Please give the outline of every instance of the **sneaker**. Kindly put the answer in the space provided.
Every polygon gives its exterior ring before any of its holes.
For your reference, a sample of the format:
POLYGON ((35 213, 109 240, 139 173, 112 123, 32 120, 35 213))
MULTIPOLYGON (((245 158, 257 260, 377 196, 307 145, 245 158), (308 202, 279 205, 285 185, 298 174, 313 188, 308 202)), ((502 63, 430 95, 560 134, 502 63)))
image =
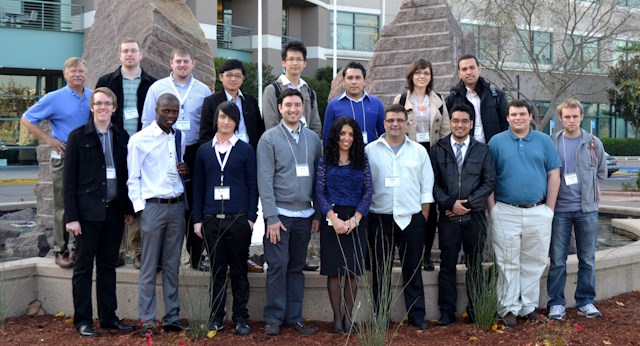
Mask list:
POLYGON ((315 334, 316 330, 316 329, 303 322, 298 322, 292 325, 294 330, 299 333, 303 335, 310 335, 315 334))
POLYGON ((550 319, 557 320, 563 320, 565 315, 565 307, 562 305, 554 305, 550 307, 550 310, 548 316, 550 319))
POLYGON ((133 262, 133 265, 136 269, 140 269, 141 263, 141 259, 140 255, 139 255, 135 257, 132 262, 133 262))
POLYGON ((241 336, 249 335, 252 333, 251 329, 246 322, 238 322, 235 327, 235 333, 238 335, 243 335, 241 336))
POLYGON ((515 327, 518 325, 517 320, 517 318, 515 314, 511 312, 509 312, 503 317, 502 318, 504 325, 508 327, 515 327))
POLYGON ((602 317, 602 315, 600 311, 592 304, 588 304, 581 307, 578 307, 578 312, 576 313, 580 316, 587 317, 587 318, 602 317))
POLYGON ((274 336, 279 334, 280 332, 280 327, 278 324, 274 323, 266 323, 265 326, 265 334, 267 335, 274 336))
POLYGON ((222 322, 213 320, 209 325, 209 328, 207 328, 211 331, 220 331, 224 329, 224 326, 222 322))

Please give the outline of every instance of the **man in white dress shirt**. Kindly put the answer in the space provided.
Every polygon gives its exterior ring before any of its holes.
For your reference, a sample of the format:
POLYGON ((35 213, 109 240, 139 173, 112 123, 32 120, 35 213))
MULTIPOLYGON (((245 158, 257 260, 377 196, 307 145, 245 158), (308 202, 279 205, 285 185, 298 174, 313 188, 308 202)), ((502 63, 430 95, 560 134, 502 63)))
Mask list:
POLYGON ((157 118, 147 127, 132 136, 129 141, 127 162, 129 177, 127 182, 129 197, 140 220, 140 228, 142 247, 138 299, 138 309, 143 328, 140 335, 153 331, 156 317, 156 275, 159 264, 163 270, 162 274, 165 314, 162 320, 163 328, 171 330, 181 330, 185 328, 179 318, 178 276, 182 244, 185 230, 184 211, 184 188, 181 176, 187 175, 188 170, 182 158, 185 148, 185 142, 181 131, 172 128, 178 117, 180 106, 179 100, 170 92, 159 96, 156 109, 157 118))
POLYGON ((370 247, 369 253, 373 280, 374 299, 377 310, 383 309, 379 305, 391 303, 380 300, 381 281, 378 276, 391 275, 390 267, 395 247, 399 248, 402 265, 405 304, 408 312, 408 323, 420 329, 425 329, 429 326, 425 319, 425 302, 422 277, 420 270, 423 255, 424 235, 430 204, 434 202, 432 191, 434 180, 433 170, 426 149, 420 144, 406 137, 407 123, 407 112, 403 105, 391 105, 385 111, 385 134, 365 147, 371 170, 373 193, 369 216, 369 230, 368 234, 370 247))

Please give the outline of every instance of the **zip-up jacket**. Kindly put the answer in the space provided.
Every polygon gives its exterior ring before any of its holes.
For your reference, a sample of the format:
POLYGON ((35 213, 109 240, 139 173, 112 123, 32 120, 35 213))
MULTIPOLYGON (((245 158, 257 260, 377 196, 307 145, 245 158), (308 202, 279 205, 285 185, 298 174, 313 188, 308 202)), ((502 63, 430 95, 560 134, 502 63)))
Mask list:
POLYGON ((492 156, 488 147, 471 137, 460 171, 458 169, 454 152, 451 146, 450 135, 448 135, 431 148, 431 159, 434 175, 434 183, 433 194, 440 211, 440 217, 445 217, 445 210, 451 210, 456 201, 467 199, 470 206, 471 212, 465 215, 452 217, 450 221, 468 221, 471 213, 484 211, 487 207, 487 198, 494 190, 496 175, 492 156))
MULTIPOLYGON (((580 185, 581 199, 581 208, 583 213, 598 211, 598 206, 600 199, 599 179, 603 180, 607 178, 607 165, 603 146, 601 140, 581 128, 581 139, 576 152, 575 165, 578 181, 580 185)), ((559 131, 552 136, 554 144, 558 149, 558 141, 563 131, 559 131)))

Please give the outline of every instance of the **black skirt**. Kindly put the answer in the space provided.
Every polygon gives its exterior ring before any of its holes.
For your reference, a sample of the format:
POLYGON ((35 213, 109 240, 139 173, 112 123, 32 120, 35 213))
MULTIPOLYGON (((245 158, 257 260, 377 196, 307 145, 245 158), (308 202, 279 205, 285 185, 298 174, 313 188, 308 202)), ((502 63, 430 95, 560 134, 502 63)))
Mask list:
MULTIPOLYGON (((326 218, 321 222, 320 239, 320 257, 321 261, 320 274, 327 276, 342 276, 346 274, 350 276, 360 276, 364 269, 364 260, 368 248, 367 243, 367 218, 363 217, 358 226, 350 234, 337 234, 332 226, 329 226, 326 218)), ((334 206, 333 210, 341 220, 347 220, 353 216, 355 212, 355 207, 346 207, 334 206)))

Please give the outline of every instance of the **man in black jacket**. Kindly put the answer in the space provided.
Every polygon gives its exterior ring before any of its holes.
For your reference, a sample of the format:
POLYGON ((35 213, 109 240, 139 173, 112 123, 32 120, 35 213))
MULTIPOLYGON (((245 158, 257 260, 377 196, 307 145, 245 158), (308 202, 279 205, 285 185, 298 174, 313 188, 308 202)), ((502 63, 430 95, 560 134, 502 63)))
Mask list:
POLYGON ((474 320, 474 314, 469 284, 477 270, 481 270, 482 254, 486 232, 487 222, 485 216, 488 196, 493 192, 495 181, 495 170, 491 154, 487 146, 477 141, 469 135, 473 122, 473 111, 468 105, 460 104, 450 109, 450 126, 452 133, 438 142, 431 150, 431 161, 434 173, 434 183, 433 194, 439 208, 440 214, 438 227, 439 231, 439 245, 441 252, 441 264, 438 278, 439 290, 438 302, 441 313, 441 317, 437 324, 443 326, 455 322, 455 310, 457 297, 456 284, 456 270, 457 258, 461 242, 465 253, 466 263, 468 269, 466 279, 469 304, 467 310, 470 320, 474 320))
POLYGON ((214 114, 219 104, 225 101, 230 101, 234 102, 240 111, 240 122, 235 134, 241 140, 251 145, 255 152, 257 148, 257 144, 265 129, 256 98, 249 94, 244 94, 240 89, 243 83, 246 71, 244 65, 239 60, 233 59, 228 59, 219 68, 219 77, 223 85, 223 89, 204 99, 200 123, 200 143, 204 143, 210 141, 214 136, 217 131, 217 127, 214 121, 214 114))
MULTIPOLYGON (((148 89, 157 79, 149 75, 139 66, 143 55, 138 42, 132 38, 126 38, 121 41, 119 49, 119 59, 123 64, 112 73, 106 74, 99 78, 95 88, 107 87, 114 92, 117 98, 117 107, 111 121, 119 127, 125 129, 130 136, 141 130, 141 115, 148 89)), ((128 226, 128 233, 123 235, 120 249, 118 265, 124 265, 125 247, 125 240, 128 244, 128 254, 133 261, 135 267, 139 268, 140 262, 141 244, 139 230, 139 224, 136 220, 132 225, 128 226)))
POLYGON ((102 329, 114 329, 124 332, 132 331, 133 327, 125 325, 118 319, 115 313, 117 308, 116 291, 116 264, 124 223, 131 224, 135 218, 132 204, 128 197, 127 183, 127 144, 129 136, 119 126, 111 124, 111 117, 116 107, 116 96, 107 88, 97 88, 90 98, 91 110, 93 114, 88 123, 74 130, 69 136, 65 152, 64 187, 65 222, 67 231, 74 234, 76 241, 76 256, 72 279, 74 310, 74 326, 80 335, 86 337, 96 337, 93 327, 91 290, 94 258, 96 263, 96 291, 99 321, 102 329))
POLYGON ((450 90, 450 95, 446 98, 447 109, 451 109, 454 105, 465 104, 471 107, 473 113, 472 117, 474 120, 472 135, 476 141, 487 144, 492 136, 507 129, 508 125, 506 118, 507 114, 507 103, 503 92, 494 85, 490 83, 480 76, 482 69, 476 57, 471 54, 465 54, 458 59, 458 74, 460 78, 460 82, 450 90))

